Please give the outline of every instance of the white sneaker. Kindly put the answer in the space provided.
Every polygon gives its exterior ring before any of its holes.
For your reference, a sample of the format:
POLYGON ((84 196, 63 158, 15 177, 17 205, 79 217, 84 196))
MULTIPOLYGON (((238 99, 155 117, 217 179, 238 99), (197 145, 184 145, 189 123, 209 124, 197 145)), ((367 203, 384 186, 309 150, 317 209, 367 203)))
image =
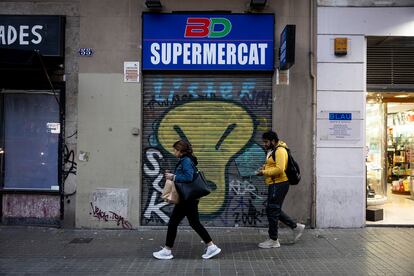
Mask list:
POLYGON ((209 246, 208 246, 206 250, 206 253, 202 255, 202 258, 205 259, 209 259, 217 255, 221 252, 221 249, 214 244, 209 246))
POLYGON ((164 247, 159 251, 155 252, 153 252, 153 256, 158 259, 165 260, 172 259, 173 257, 172 253, 171 255, 171 250, 164 247))
POLYGON ((260 242, 258 246, 261 248, 276 248, 280 247, 280 244, 278 239, 276 240, 269 239, 265 241, 261 243, 260 242))
POLYGON ((305 228, 305 225, 303 224, 297 223, 297 227, 293 229, 292 228, 293 236, 293 241, 296 242, 302 235, 305 228))

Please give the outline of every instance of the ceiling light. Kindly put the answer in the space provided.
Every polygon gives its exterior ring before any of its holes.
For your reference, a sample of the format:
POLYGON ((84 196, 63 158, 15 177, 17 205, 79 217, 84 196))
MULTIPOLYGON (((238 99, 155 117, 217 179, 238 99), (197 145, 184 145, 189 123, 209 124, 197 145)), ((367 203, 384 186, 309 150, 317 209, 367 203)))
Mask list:
POLYGON ((266 4, 267 0, 251 0, 250 3, 250 7, 254 9, 257 9, 264 8, 266 4))
POLYGON ((162 4, 161 4, 160 0, 146 0, 145 2, 145 6, 146 4, 147 8, 152 9, 158 9, 162 8, 162 4))

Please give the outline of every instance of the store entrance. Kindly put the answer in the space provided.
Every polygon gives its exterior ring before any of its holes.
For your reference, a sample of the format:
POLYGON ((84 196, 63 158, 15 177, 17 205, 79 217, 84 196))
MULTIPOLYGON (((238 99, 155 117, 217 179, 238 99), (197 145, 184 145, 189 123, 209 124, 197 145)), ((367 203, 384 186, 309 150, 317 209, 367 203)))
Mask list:
POLYGON ((367 225, 375 224, 394 225, 414 225, 414 93, 390 92, 371 92, 367 95, 366 118, 366 169, 367 175, 366 179, 367 189, 367 225))

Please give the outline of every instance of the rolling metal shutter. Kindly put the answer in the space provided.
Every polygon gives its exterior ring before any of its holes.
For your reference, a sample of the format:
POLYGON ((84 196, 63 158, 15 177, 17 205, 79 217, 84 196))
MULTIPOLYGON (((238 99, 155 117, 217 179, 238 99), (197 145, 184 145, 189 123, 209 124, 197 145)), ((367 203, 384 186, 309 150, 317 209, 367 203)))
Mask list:
POLYGON ((414 37, 368 37, 367 58, 367 85, 369 90, 414 90, 414 37))
POLYGON ((145 74, 144 79, 143 121, 143 163, 141 205, 141 225, 167 225, 173 206, 164 202, 160 197, 165 180, 163 174, 166 169, 174 170, 177 160, 172 153, 172 144, 179 139, 187 139, 193 146, 193 150, 199 161, 198 168, 203 171, 214 190, 211 194, 200 201, 199 210, 203 223, 212 226, 266 226, 265 205, 267 190, 262 177, 255 176, 254 171, 262 165, 265 159, 265 152, 262 146, 262 133, 272 127, 272 76, 267 74, 231 75, 161 75, 145 74))

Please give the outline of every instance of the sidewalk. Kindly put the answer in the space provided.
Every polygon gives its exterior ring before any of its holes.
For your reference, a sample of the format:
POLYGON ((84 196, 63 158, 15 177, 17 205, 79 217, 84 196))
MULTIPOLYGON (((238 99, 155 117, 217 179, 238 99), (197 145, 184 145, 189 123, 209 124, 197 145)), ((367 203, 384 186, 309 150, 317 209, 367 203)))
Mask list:
POLYGON ((205 249, 199 237, 192 230, 180 228, 173 252, 175 259, 164 261, 157 260, 152 257, 152 252, 159 249, 165 240, 166 229, 145 228, 138 230, 73 230, 30 227, 0 226, 0 275, 25 274, 60 275, 184 275, 350 275, 414 275, 414 228, 385 228, 306 230, 300 241, 295 244, 286 243, 289 232, 286 228, 281 232, 282 247, 274 249, 259 249, 256 244, 267 238, 265 229, 239 228, 214 228, 208 229, 215 242, 222 248, 222 253, 213 259, 204 260, 200 257, 205 249))

